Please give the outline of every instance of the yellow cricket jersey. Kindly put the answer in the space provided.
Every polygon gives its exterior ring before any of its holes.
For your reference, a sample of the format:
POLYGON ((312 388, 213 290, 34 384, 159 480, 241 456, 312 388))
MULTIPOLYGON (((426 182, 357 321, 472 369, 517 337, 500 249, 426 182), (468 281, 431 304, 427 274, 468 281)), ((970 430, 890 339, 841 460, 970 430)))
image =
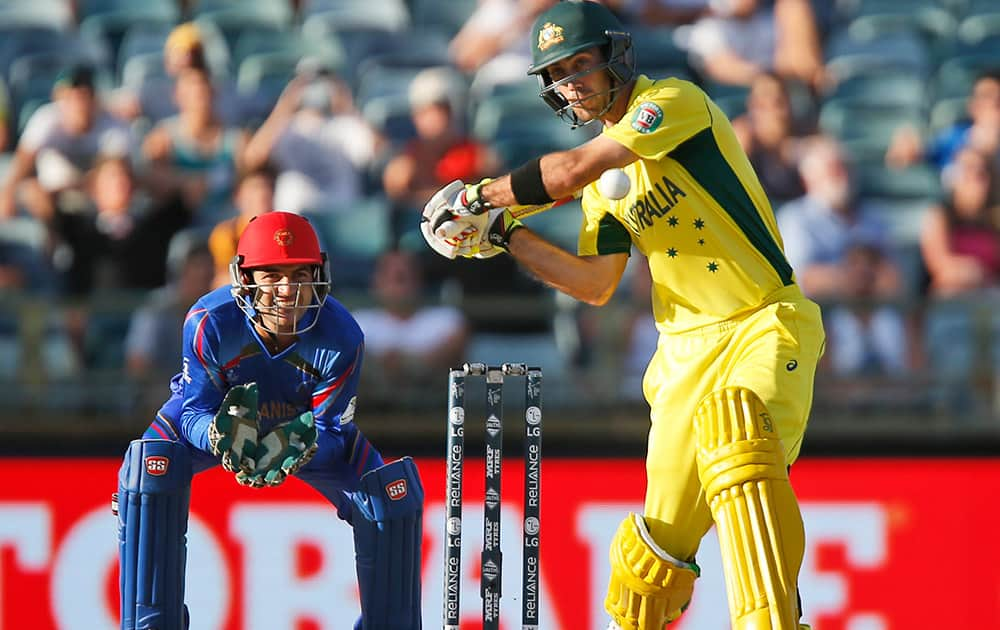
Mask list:
POLYGON ((633 184, 626 198, 616 201, 603 198, 594 182, 585 188, 582 199, 584 215, 578 250, 581 256, 629 252, 631 243, 648 258, 653 282, 653 313, 660 332, 680 332, 717 322, 772 301, 775 292, 794 283, 793 272, 786 259, 771 206, 725 115, 695 84, 674 78, 656 81, 640 75, 633 90, 626 115, 617 123, 602 132, 641 157, 624 169, 633 184))

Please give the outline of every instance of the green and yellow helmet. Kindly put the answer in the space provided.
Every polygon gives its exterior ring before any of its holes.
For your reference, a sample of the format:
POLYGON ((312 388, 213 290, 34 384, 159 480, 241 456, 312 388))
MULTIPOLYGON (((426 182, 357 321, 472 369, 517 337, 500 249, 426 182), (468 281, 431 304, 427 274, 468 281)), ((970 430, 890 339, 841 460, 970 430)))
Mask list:
POLYGON ((554 83, 546 69, 553 63, 594 47, 600 47, 604 56, 604 62, 586 73, 602 70, 607 70, 612 80, 612 97, 602 114, 609 110, 615 101, 621 88, 630 82, 635 74, 635 62, 631 37, 614 14, 602 4, 585 0, 567 0, 558 3, 540 15, 536 20, 531 30, 532 64, 527 74, 537 76, 541 85, 540 95, 559 117, 576 128, 582 124, 572 109, 575 102, 571 103, 556 90, 560 86, 573 81, 585 73, 577 73, 566 77, 554 83))

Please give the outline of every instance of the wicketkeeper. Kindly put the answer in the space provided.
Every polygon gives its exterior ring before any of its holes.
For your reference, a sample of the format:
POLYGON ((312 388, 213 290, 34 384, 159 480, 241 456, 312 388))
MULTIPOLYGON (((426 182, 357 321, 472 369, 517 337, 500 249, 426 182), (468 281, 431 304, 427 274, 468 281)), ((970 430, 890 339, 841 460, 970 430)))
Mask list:
POLYGON ((615 629, 658 630, 681 615, 690 600, 699 570, 694 560, 701 540, 714 522, 719 533, 733 627, 742 630, 800 630, 797 579, 804 548, 804 527, 787 471, 798 455, 812 400, 814 372, 825 340, 818 306, 803 297, 783 251, 772 208, 724 113, 693 83, 673 78, 655 80, 636 73, 631 37, 608 9, 598 3, 561 1, 538 17, 531 31, 533 62, 529 72, 540 80, 542 99, 573 127, 600 121, 602 134, 573 150, 546 154, 493 181, 450 184, 426 205, 421 226, 426 240, 440 255, 487 257, 507 252, 542 281, 584 302, 600 305, 608 301, 618 286, 632 247, 648 258, 653 283, 652 306, 660 337, 644 378, 644 394, 651 407, 644 513, 627 515, 616 532, 610 549, 611 577, 605 604, 615 629), (527 207, 543 208, 582 189, 583 216, 576 256, 548 243, 517 220, 527 207), (622 168, 632 183, 624 199, 603 198, 595 183, 606 169, 622 168))
POLYGON ((220 464, 241 484, 257 488, 278 486, 293 474, 320 492, 353 528, 361 611, 355 630, 411 630, 420 628, 420 570, 423 492, 418 472, 410 457, 387 464, 353 422, 363 350, 363 333, 349 312, 331 296, 327 261, 309 221, 293 213, 271 212, 252 220, 242 234, 231 269, 232 285, 205 294, 189 311, 183 329, 183 368, 170 384, 172 394, 141 439, 131 442, 120 471, 117 502, 122 630, 182 630, 188 627, 188 611, 184 603, 186 536, 191 476, 220 464))

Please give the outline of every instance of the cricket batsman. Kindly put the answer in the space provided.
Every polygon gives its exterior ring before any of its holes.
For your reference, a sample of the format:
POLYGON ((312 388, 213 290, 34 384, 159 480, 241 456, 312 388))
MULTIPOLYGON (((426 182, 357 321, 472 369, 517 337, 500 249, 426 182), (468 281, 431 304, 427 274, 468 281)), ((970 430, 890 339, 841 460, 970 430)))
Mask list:
POLYGON ((820 310, 802 294, 786 258, 770 204, 725 115, 697 85, 676 78, 654 79, 636 73, 631 38, 608 8, 593 2, 562 1, 540 15, 531 29, 532 64, 528 72, 539 79, 542 99, 564 120, 575 127, 600 121, 601 135, 574 149, 546 154, 497 179, 471 184, 456 181, 434 195, 425 208, 420 228, 431 247, 444 256, 488 257, 506 252, 540 280, 574 298, 597 306, 606 303, 617 288, 632 248, 648 258, 653 283, 652 306, 659 333, 658 346, 644 376, 643 391, 652 411, 646 463, 647 483, 643 513, 625 515, 610 548, 611 576, 605 603, 614 630, 659 630, 680 616, 689 602, 700 570, 694 561, 701 540, 714 522, 720 539, 732 626, 739 630, 802 630, 796 582, 804 550, 804 526, 787 471, 798 456, 811 405, 815 367, 825 345, 820 310), (576 256, 561 250, 521 224, 524 206, 541 209, 582 189, 583 214, 576 256), (623 169, 631 184, 620 200, 601 196, 596 181, 608 169, 623 169))
POLYGON ((257 488, 279 486, 292 474, 316 489, 353 528, 361 612, 354 630, 412 630, 420 628, 420 574, 423 492, 416 465, 408 457, 387 464, 354 423, 364 334, 346 308, 330 296, 328 261, 308 220, 294 214, 271 211, 252 220, 241 235, 231 270, 231 285, 207 293, 189 310, 183 327, 183 370, 170 381, 171 395, 143 435, 129 445, 119 473, 117 504, 122 630, 184 630, 190 619, 184 600, 187 519, 192 475, 220 464, 244 485, 257 488))

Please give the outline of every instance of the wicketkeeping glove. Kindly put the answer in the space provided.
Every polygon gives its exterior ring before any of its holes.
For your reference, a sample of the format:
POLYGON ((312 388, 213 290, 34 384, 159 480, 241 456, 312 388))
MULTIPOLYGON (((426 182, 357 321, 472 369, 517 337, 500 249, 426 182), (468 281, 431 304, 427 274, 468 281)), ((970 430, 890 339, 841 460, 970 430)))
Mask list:
POLYGON ((312 458, 318 449, 318 434, 312 412, 307 411, 295 419, 278 425, 261 439, 256 451, 256 468, 250 473, 241 472, 235 476, 240 484, 253 487, 276 486, 284 482, 287 477, 294 474, 312 458))
POLYGON ((208 429, 209 446, 214 455, 220 457, 223 468, 231 472, 252 472, 255 468, 255 455, 258 445, 258 389, 256 383, 233 386, 226 394, 217 413, 208 429))

